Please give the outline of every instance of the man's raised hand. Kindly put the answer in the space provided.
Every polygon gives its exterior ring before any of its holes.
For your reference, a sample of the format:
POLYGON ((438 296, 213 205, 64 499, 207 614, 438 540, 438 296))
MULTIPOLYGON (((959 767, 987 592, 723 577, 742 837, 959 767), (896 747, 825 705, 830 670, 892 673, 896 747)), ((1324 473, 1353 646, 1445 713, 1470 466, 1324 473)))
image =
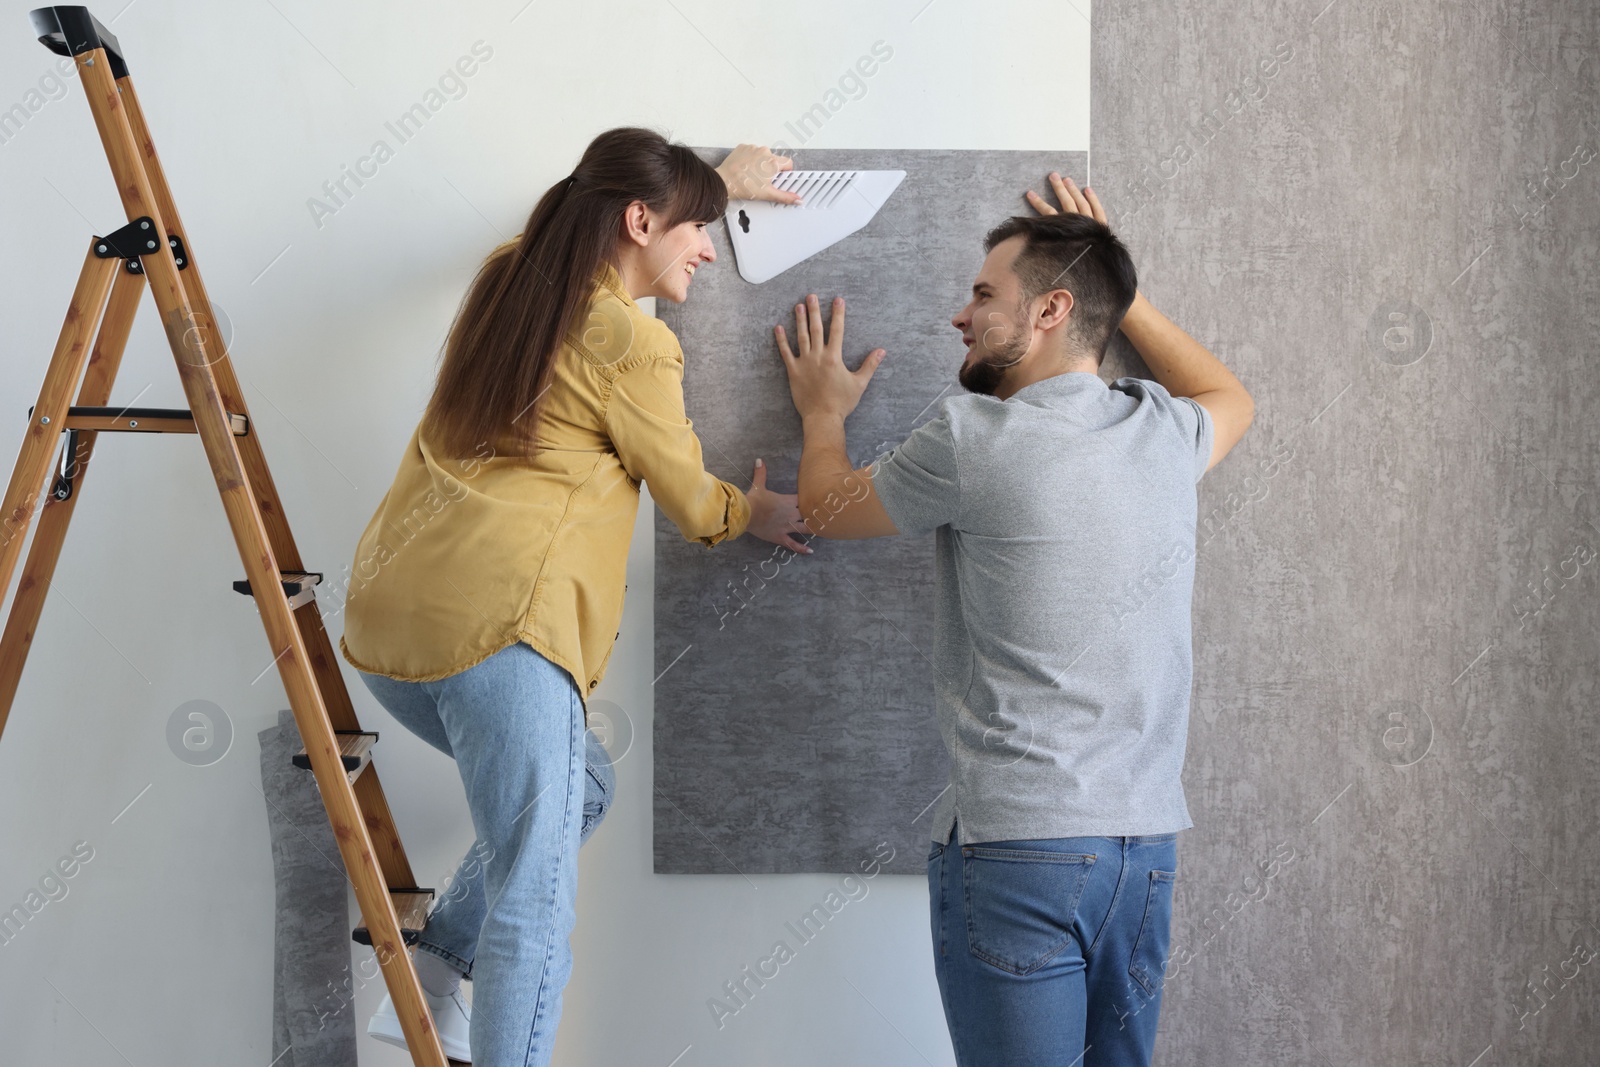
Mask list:
POLYGON ((1092 189, 1086 187, 1081 192, 1070 178, 1064 178, 1057 171, 1049 174, 1049 181, 1061 206, 1061 212, 1049 205, 1046 201, 1031 190, 1025 191, 1025 197, 1031 206, 1042 215, 1055 215, 1063 212, 1086 215, 1103 224, 1107 224, 1106 214, 1092 189))
POLYGON ((887 353, 879 347, 869 353, 856 371, 850 371, 843 365, 842 352, 845 311, 844 298, 836 297, 833 302, 832 313, 825 335, 818 299, 815 294, 808 294, 806 302, 795 306, 797 352, 791 350, 782 324, 774 325, 775 336, 788 376, 793 401, 802 418, 814 413, 834 412, 842 419, 855 409, 873 374, 887 353))

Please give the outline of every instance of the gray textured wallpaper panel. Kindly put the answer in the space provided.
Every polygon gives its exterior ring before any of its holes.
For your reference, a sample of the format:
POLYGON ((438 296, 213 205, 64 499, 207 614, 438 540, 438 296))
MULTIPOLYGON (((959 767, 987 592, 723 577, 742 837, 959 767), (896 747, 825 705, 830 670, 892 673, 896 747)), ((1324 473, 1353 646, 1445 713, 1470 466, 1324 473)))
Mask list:
MULTIPOLYGON (((1256 421, 1241 445, 1201 481, 1194 615, 1194 699, 1184 783, 1195 827, 1182 835, 1172 940, 1157 1064, 1403 1064, 1484 1067, 1594 1064, 1600 1023, 1600 719, 1599 392, 1594 339, 1600 332, 1600 5, 1542 0, 1489 4, 1360 0, 1157 5, 1108 0, 1093 6, 1093 184, 1134 255, 1147 297, 1226 362, 1256 396, 1256 421)), ((1122 353, 1102 373, 1145 373, 1122 353)))
MULTIPOLYGON (((709 549, 687 540, 658 510, 655 537, 654 869, 659 873, 856 873, 884 842, 896 851, 888 871, 923 875, 932 803, 946 784, 947 762, 934 716, 931 674, 933 537, 810 542, 816 553, 782 562, 781 549, 750 536, 709 549)), ((827 314, 834 295, 846 297, 845 363, 853 368, 876 346, 888 352, 846 428, 850 458, 858 468, 900 442, 945 396, 962 392, 955 378, 965 352, 950 319, 968 302, 986 231, 1009 215, 1033 213, 1021 196, 1026 187, 1045 192, 1051 168, 1082 178, 1087 158, 1080 152, 1023 152, 800 150, 793 155, 796 169, 904 169, 908 176, 865 229, 759 286, 739 277, 724 223, 710 226, 719 261, 698 273, 684 305, 658 301, 658 313, 677 335, 685 353, 685 404, 712 474, 746 488, 758 455, 769 465, 768 488, 793 493, 803 438, 771 329, 780 322, 793 337, 793 305, 815 291, 827 314)), ((703 157, 718 162, 727 150, 701 149, 703 157)))
POLYGON ((258 732, 262 786, 270 832, 275 886, 274 986, 272 1016, 273 1067, 357 1067, 356 1021, 349 983, 351 954, 347 878, 328 816, 312 772, 293 766, 292 758, 304 746, 291 709, 279 709, 278 725, 258 732))

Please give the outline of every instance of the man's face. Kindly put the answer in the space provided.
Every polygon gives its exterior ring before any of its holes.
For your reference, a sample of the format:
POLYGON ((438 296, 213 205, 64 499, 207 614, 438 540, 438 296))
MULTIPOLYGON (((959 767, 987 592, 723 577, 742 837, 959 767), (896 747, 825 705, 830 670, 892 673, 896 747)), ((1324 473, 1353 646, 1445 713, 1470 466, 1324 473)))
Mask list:
POLYGON ((958 382, 969 392, 994 396, 1003 382, 1009 367, 1020 361, 1030 348, 1033 338, 1029 301, 1021 300, 1021 281, 1012 269, 1012 263, 1025 244, 1025 238, 1019 235, 1001 242, 989 252, 972 286, 972 300, 950 321, 961 333, 968 352, 958 373, 958 382))

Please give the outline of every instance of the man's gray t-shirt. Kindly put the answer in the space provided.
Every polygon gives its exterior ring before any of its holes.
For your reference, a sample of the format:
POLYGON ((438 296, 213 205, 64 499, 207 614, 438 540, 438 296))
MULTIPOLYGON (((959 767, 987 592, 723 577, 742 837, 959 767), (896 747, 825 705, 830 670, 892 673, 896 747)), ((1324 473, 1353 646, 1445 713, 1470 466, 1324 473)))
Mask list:
POLYGON ((1192 827, 1180 779, 1185 751, 1191 683, 1191 615, 1198 481, 1208 465, 1214 433, 1211 415, 1193 399, 1173 396, 1158 382, 1124 376, 1108 386, 1093 372, 1068 372, 1029 385, 1005 399, 970 393, 944 399, 936 415, 872 465, 873 487, 901 533, 936 531, 935 695, 938 724, 951 759, 950 782, 934 808, 931 837, 943 843, 958 823, 960 842, 1166 833, 1192 827))

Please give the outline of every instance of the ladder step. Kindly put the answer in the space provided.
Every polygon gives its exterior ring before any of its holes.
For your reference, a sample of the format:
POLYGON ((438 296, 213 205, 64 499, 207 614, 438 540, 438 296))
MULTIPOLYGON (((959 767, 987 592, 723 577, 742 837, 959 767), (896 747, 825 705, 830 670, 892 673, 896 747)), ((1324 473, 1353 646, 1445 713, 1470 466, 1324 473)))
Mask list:
MULTIPOLYGON (((291 608, 296 608, 312 600, 314 596, 314 587, 322 580, 323 572, 280 571, 282 588, 291 608)), ((236 591, 248 596, 254 596, 248 579, 233 581, 233 587, 236 591)))
MULTIPOLYGON (((102 432, 142 432, 197 433, 192 413, 189 409, 118 407, 111 406, 71 406, 63 429, 92 430, 102 432)), ((228 413, 231 430, 236 437, 248 434, 248 419, 244 414, 228 413)), ((28 410, 30 418, 34 409, 31 405, 28 410)))
MULTIPOLYGON (((404 942, 409 945, 415 943, 426 923, 429 909, 434 896, 433 888, 390 888, 391 899, 399 920, 404 942)), ((369 931, 364 924, 353 929, 352 938, 355 942, 368 946, 372 944, 369 931)))
MULTIPOLYGON (((380 736, 375 732, 353 731, 336 731, 340 749, 341 759, 349 780, 353 783, 371 762, 371 749, 380 736)), ((311 770, 309 752, 303 747, 292 759, 293 765, 299 768, 311 770)))

